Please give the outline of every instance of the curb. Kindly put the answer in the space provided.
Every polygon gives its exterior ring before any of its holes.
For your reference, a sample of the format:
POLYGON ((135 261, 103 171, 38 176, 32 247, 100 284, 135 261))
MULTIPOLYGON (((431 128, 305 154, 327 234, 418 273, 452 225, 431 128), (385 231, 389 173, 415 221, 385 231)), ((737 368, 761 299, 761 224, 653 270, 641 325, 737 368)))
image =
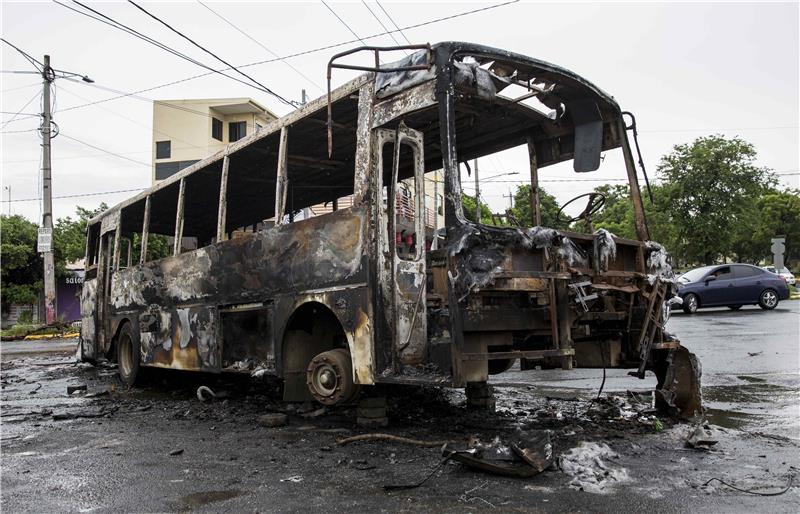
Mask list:
POLYGON ((60 338, 61 339, 77 338, 80 334, 77 332, 72 332, 74 333, 58 334, 29 335, 24 337, 23 340, 39 340, 60 338))

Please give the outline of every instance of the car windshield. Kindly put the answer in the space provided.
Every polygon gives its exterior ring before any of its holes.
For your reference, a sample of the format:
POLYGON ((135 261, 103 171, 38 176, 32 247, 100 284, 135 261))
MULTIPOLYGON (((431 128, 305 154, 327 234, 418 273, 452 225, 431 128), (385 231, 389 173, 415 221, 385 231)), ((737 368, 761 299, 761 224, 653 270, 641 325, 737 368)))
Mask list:
POLYGON ((694 282, 699 280, 713 267, 704 267, 695 269, 689 271, 680 276, 678 280, 684 283, 694 282))

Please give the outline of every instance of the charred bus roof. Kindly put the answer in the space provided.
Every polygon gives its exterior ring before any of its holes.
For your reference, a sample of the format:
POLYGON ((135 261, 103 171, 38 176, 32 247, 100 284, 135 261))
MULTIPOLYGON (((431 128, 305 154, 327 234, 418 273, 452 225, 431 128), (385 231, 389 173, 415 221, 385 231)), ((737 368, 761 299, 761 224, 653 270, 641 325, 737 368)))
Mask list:
MULTIPOLYGON (((567 69, 517 53, 464 42, 441 42, 399 61, 416 62, 426 58, 430 68, 421 72, 368 72, 331 91, 330 100, 334 142, 330 156, 326 148, 328 98, 321 97, 268 124, 263 128, 105 211, 91 220, 90 225, 127 207, 124 225, 142 227, 145 198, 160 193, 176 194, 181 179, 191 176, 195 186, 211 194, 187 196, 187 214, 215 205, 223 159, 227 153, 235 174, 249 176, 253 181, 252 187, 229 189, 227 201, 253 205, 254 212, 244 214, 241 220, 231 219, 229 224, 250 222, 253 216, 268 220, 274 213, 267 197, 274 197, 274 184, 258 180, 276 167, 281 129, 290 126, 289 149, 290 175, 319 188, 297 189, 297 204, 310 205, 333 200, 353 190, 359 109, 358 91, 372 80, 376 82, 372 126, 395 126, 401 120, 425 133, 425 171, 442 169, 439 111, 432 107, 448 95, 456 100, 454 125, 460 162, 524 144, 529 137, 536 146, 539 168, 580 157, 575 153, 576 141, 585 136, 576 127, 592 124, 595 136, 600 129, 602 151, 620 147, 624 132, 620 109, 613 98, 587 80, 567 69), (521 94, 507 95, 515 88, 521 94)), ((154 202, 151 222, 159 223, 158 202, 154 202)))

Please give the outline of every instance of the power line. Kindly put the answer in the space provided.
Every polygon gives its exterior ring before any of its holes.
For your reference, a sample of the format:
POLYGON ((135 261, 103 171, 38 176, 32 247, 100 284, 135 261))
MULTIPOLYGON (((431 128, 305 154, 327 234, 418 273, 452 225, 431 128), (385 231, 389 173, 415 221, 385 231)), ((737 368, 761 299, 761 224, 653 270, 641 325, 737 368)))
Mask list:
POLYGON ((75 12, 105 24, 134 36, 159 48, 210 71, 209 74, 216 73, 236 81, 264 92, 269 92, 256 85, 229 75, 224 73, 225 69, 221 70, 217 70, 187 55, 177 51, 164 44, 129 27, 115 20, 96 10, 81 3, 76 0, 71 0, 76 4, 96 14, 103 18, 99 18, 88 13, 74 8, 62 3, 57 0, 52 0, 56 3, 75 12))
MULTIPOLYGON (((98 105, 96 107, 132 123, 145 128, 150 129, 151 127, 108 108, 98 105)), ((161 135, 168 137, 172 140, 179 141, 186 144, 195 149, 205 150, 205 148, 195 145, 177 136, 158 130, 153 127, 153 131, 161 135)), ((66 89, 62 85, 61 89, 65 92, 85 101, 89 99, 66 89)), ((159 104, 162 105, 170 105, 168 104, 159 104)))
MULTIPOLYGON (((421 27, 466 16, 516 3, 520 0, 512 0, 481 8, 465 11, 444 17, 432 19, 427 21, 407 26, 401 29, 365 36, 364 40, 374 39, 388 34, 421 27)), ((90 103, 63 109, 59 112, 64 112, 135 95, 194 80, 227 70, 224 68, 220 70, 214 70, 161 84, 147 88, 90 103)), ((275 59, 262 60, 240 65, 239 68, 245 68, 275 62, 307 55, 348 45, 360 40, 350 40, 289 54, 275 59)), ((70 7, 57 1, 53 1, 80 14, 96 19, 88 14, 70 7)), ((28 118, 20 118, 14 121, 20 121, 28 118)), ((206 66, 201 64, 205 69, 211 69, 206 66)), ((237 80, 233 77, 228 77, 237 80)))
POLYGON ((359 36, 357 34, 337 13, 333 10, 325 0, 321 0, 322 4, 338 19, 340 23, 344 25, 350 32, 354 36, 363 44, 361 45, 366 45, 365 41, 359 36))
POLYGON ((126 157, 124 155, 110 151, 92 144, 70 136, 63 133, 63 132, 59 134, 66 138, 82 144, 110 155, 150 168, 151 164, 140 161, 126 157))
POLYGON ((12 134, 21 133, 34 132, 38 132, 40 128, 31 128, 33 129, 29 129, 10 131, 4 131, 0 132, 0 134, 12 134))
POLYGON ((640 130, 638 131, 642 133, 671 133, 694 132, 732 131, 766 130, 800 129, 800 126, 777 126, 755 127, 724 128, 703 128, 671 129, 662 129, 640 130))
MULTIPOLYGON (((138 188, 122 190, 77 194, 54 196, 51 198, 58 199, 75 198, 93 196, 116 194, 144 191, 146 187, 141 188, 138 188)), ((4 203, 26 202, 35 201, 39 201, 43 198, 26 198, 24 199, 0 200, 4 203)))
POLYGON ((25 52, 7 40, 0 37, 0 40, 10 46, 23 56, 27 60, 40 72, 42 72, 45 66, 39 61, 29 54, 25 52))
POLYGON ((166 22, 137 4, 132 0, 128 0, 128 2, 147 15, 160 23, 195 46, 224 64, 262 88, 267 92, 284 103, 292 107, 296 107, 294 103, 278 94, 249 75, 243 72, 231 64, 196 42, 181 32, 176 29, 166 22))
POLYGON ((7 93, 9 92, 27 88, 35 86, 39 86, 42 84, 41 83, 37 81, 37 82, 33 83, 6 89, 2 90, 2 93, 7 93))
MULTIPOLYGON (((380 19, 373 11, 366 2, 365 0, 362 0, 362 3, 384 30, 388 32, 389 30, 380 19)), ((397 46, 402 46, 392 33, 388 34, 397 46)), ((408 55, 408 51, 403 50, 405 54, 408 55)))
POLYGON ((413 43, 406 37, 403 31, 397 24, 388 12, 382 5, 379 0, 376 0, 376 3, 380 9, 381 9, 391 22, 394 26, 400 33, 409 45, 413 43))
MULTIPOLYGON (((19 111, 14 114, 8 121, 4 122, 0 128, 4 128, 16 118, 20 115, 22 111, 28 107, 35 99, 41 95, 41 91, 37 91, 22 107, 19 111)), ((38 116, 38 114, 34 114, 31 116, 38 116)), ((5 112, 2 114, 6 114, 5 112)))
POLYGON ((274 57, 280 60, 296 73, 321 91, 324 89, 321 86, 313 80, 304 74, 298 69, 267 47, 262 43, 240 28, 232 22, 200 0, 197 0, 197 2, 237 31, 258 45, 274 57))

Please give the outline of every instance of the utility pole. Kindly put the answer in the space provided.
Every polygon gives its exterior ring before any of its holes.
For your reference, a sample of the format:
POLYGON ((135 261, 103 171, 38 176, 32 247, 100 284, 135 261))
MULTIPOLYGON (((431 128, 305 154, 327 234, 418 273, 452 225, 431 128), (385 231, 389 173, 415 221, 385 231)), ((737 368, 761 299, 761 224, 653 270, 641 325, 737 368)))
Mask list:
POLYGON ((475 187, 476 193, 475 197, 476 205, 476 222, 479 223, 481 222, 480 189, 479 178, 478 160, 476 157, 474 160, 474 169, 475 187))
POLYGON ((52 205, 51 151, 51 119, 50 84, 55 78, 55 74, 50 65, 50 55, 44 55, 44 67, 42 72, 43 82, 43 119, 41 128, 42 140, 42 186, 43 208, 42 231, 39 244, 42 245, 44 265, 44 302, 46 321, 48 325, 54 323, 56 319, 56 308, 55 303, 56 299, 54 267, 54 257, 52 249, 52 230, 53 226, 52 205))
POLYGON ((4 187, 8 192, 8 215, 11 216, 12 210, 11 203, 12 199, 11 192, 11 187, 10 185, 8 186, 4 186, 4 187))
POLYGON ((508 195, 503 195, 503 196, 508 198, 509 200, 509 208, 512 209, 513 209, 513 201, 514 197, 510 188, 509 191, 508 195))
POLYGON ((438 171, 433 173, 434 190, 433 194, 434 198, 433 204, 434 210, 434 224, 433 228, 434 232, 434 239, 436 236, 436 232, 439 228, 438 223, 438 212, 439 208, 438 201, 438 184, 439 180, 438 178, 439 174, 438 171))

